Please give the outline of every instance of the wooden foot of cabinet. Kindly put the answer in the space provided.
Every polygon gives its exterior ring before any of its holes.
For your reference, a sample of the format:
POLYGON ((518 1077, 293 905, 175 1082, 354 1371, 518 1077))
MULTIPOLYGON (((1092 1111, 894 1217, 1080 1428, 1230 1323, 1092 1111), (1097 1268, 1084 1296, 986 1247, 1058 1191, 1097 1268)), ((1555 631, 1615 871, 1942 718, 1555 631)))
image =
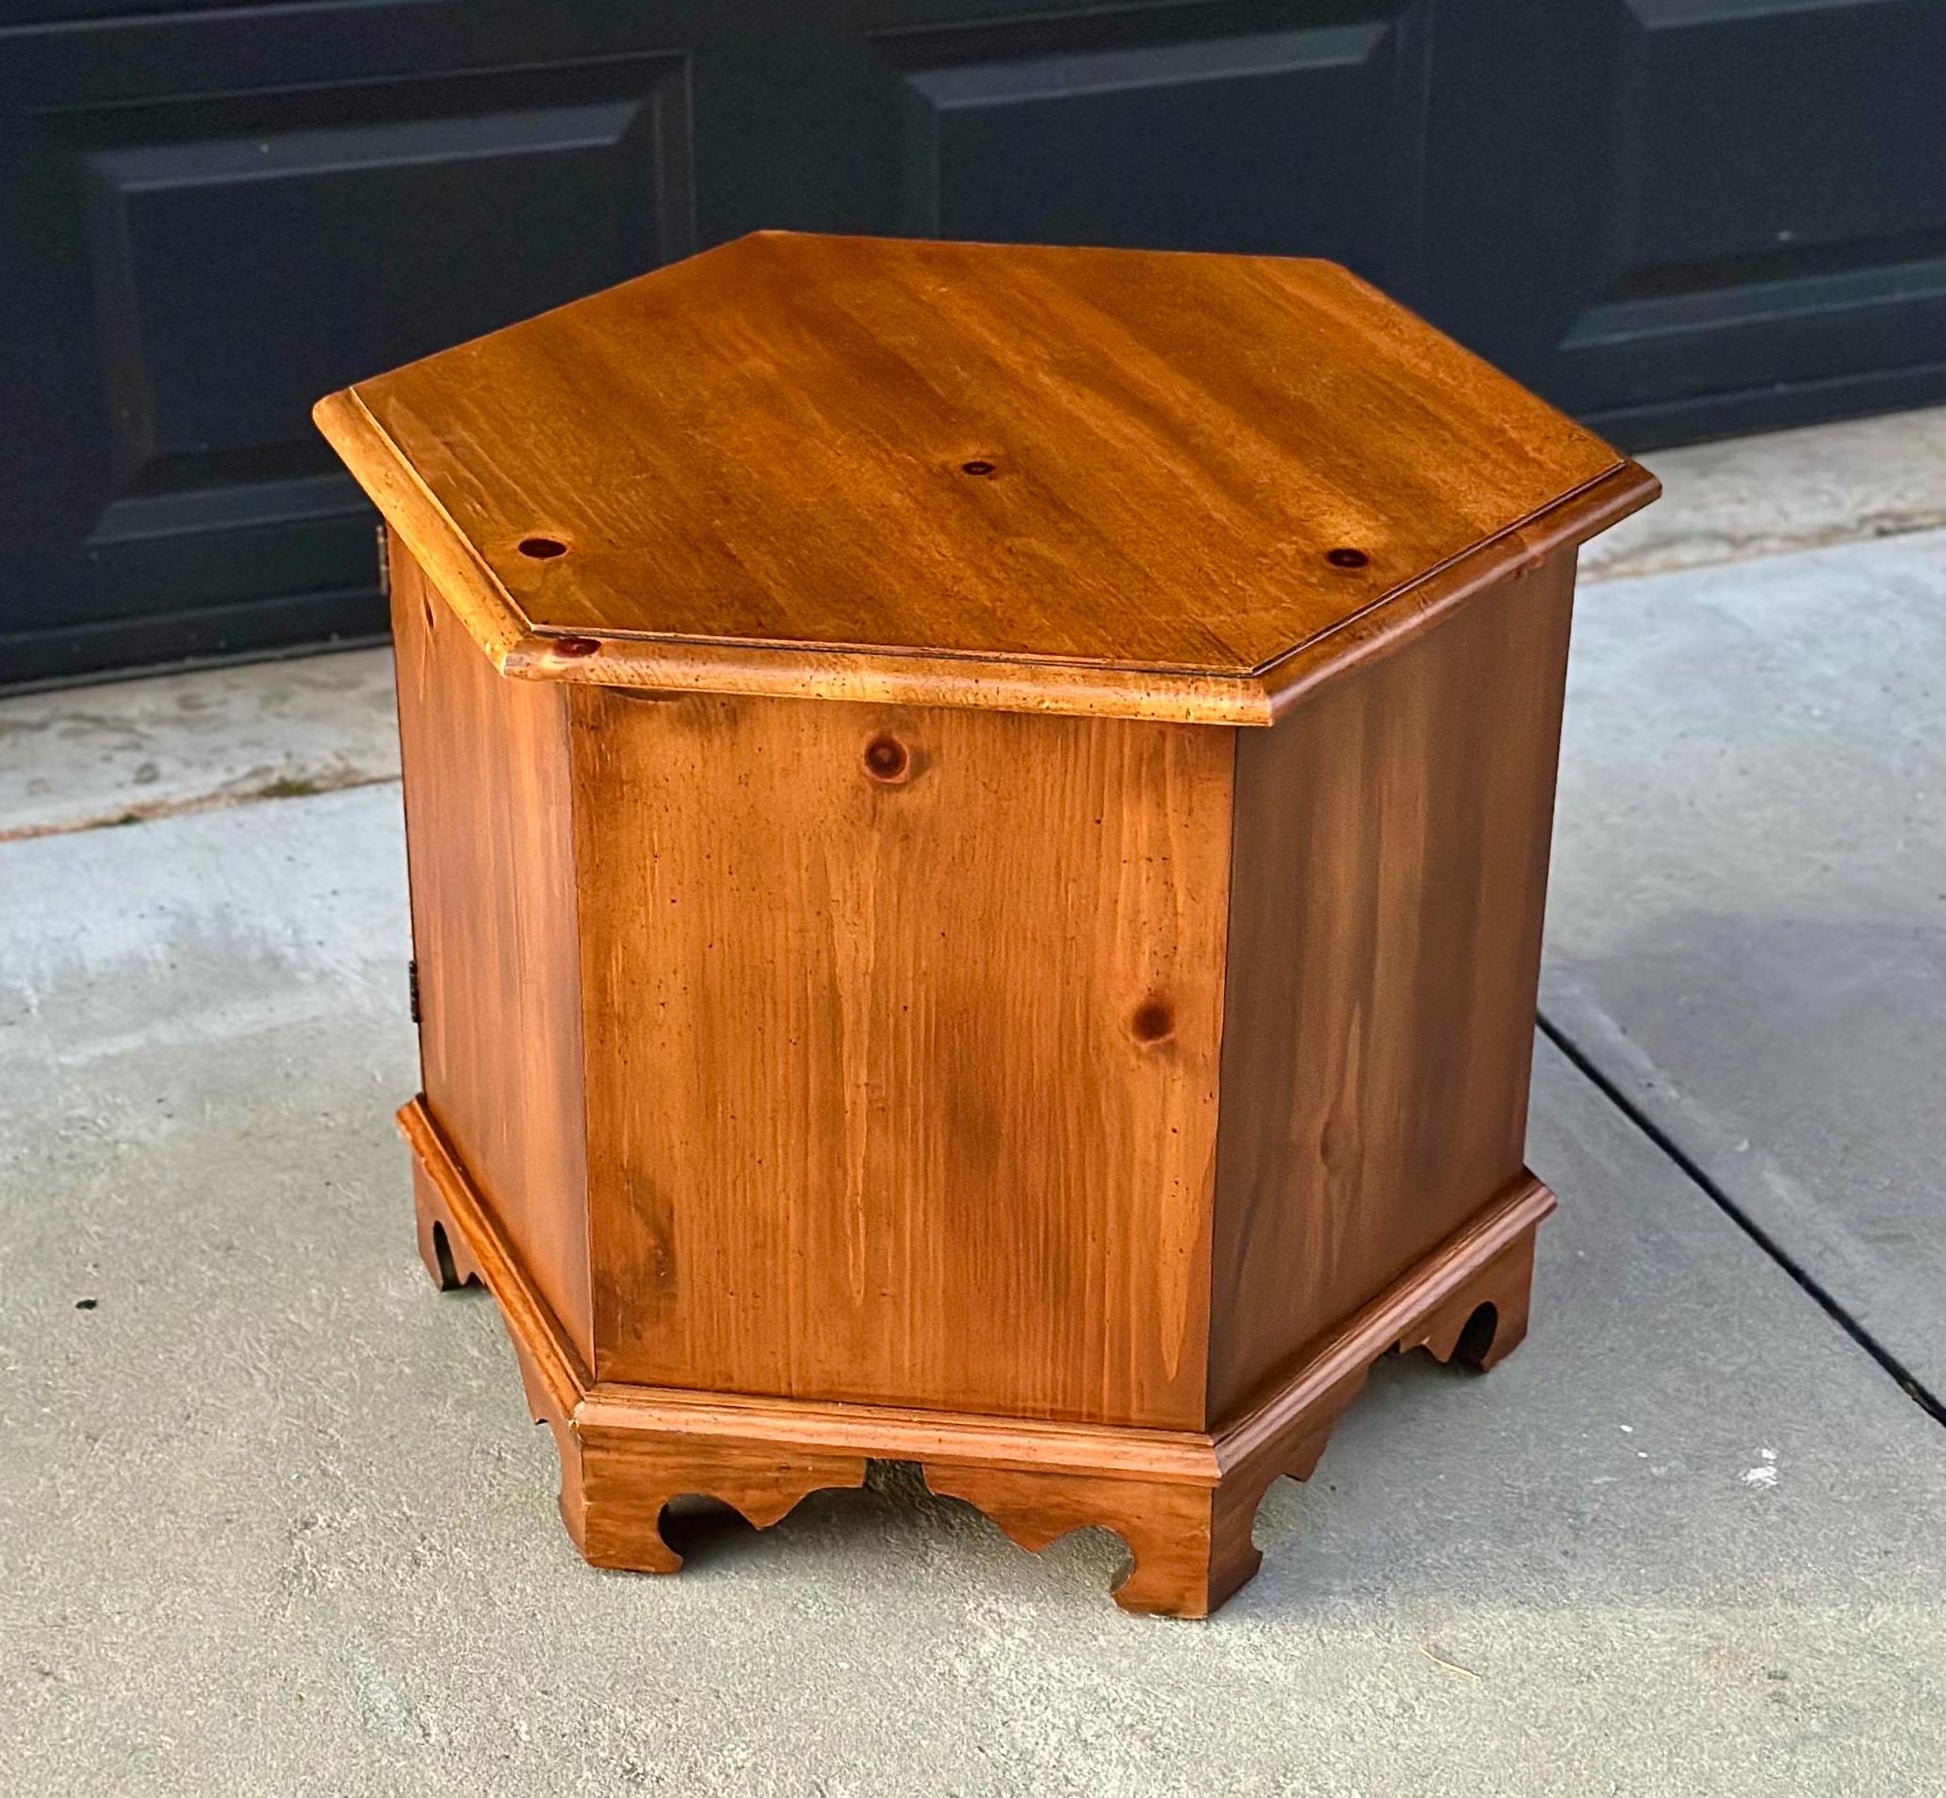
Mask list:
POLYGON ((454 1225, 423 1158, 415 1154, 413 1168, 416 1238, 420 1259, 435 1287, 442 1291, 456 1290, 469 1284, 482 1284, 479 1271, 465 1234, 454 1225))
POLYGON ((1481 1373, 1492 1368, 1524 1340, 1527 1330, 1534 1252, 1534 1231, 1530 1227, 1470 1278, 1462 1288, 1399 1340, 1400 1351, 1423 1348, 1441 1363, 1456 1362, 1481 1373))
POLYGON ((1260 1563, 1251 1525, 1264 1494, 1278 1477, 1309 1478, 1335 1422, 1383 1354, 1424 1348, 1439 1360, 1490 1368, 1525 1335, 1535 1228, 1554 1200, 1531 1176, 1497 1198, 1468 1227, 1357 1314, 1236 1420, 1211 1433, 980 1416, 873 1405, 835 1404, 634 1386, 594 1380, 524 1273, 419 1101, 399 1114, 414 1151, 419 1249, 436 1284, 449 1289, 477 1279, 494 1294, 515 1346, 531 1415, 550 1429, 561 1457, 561 1511, 575 1545, 594 1566, 669 1573, 683 1564, 661 1531, 669 1501, 693 1493, 727 1502, 758 1528, 777 1522, 811 1491, 863 1485, 868 1457, 917 1462, 931 1491, 973 1503, 1019 1544, 1038 1551, 1077 1527, 1106 1527, 1124 1538, 1133 1563, 1113 1595, 1130 1612, 1206 1617, 1252 1577, 1260 1563))
POLYGON ((1251 1539, 1251 1523, 1262 1489, 1248 1497, 1228 1482, 1214 1486, 953 1463, 927 1463, 922 1470, 931 1491, 971 1502, 1021 1546, 1037 1552, 1078 1527, 1103 1527, 1120 1535, 1132 1558, 1113 1594, 1118 1604, 1131 1612, 1189 1617, 1206 1617, 1255 1574, 1262 1560, 1251 1539))
POLYGON ((686 1495, 708 1496, 731 1506, 757 1529, 774 1525, 812 1491, 864 1485, 867 1458, 861 1454, 794 1452, 780 1444, 728 1440, 667 1429, 624 1427, 595 1428, 566 1424, 551 1413, 544 1396, 536 1419, 551 1425, 562 1460, 561 1511, 570 1536, 585 1559, 596 1567, 651 1573, 674 1573, 684 1564, 662 1532, 669 1503, 686 1495))

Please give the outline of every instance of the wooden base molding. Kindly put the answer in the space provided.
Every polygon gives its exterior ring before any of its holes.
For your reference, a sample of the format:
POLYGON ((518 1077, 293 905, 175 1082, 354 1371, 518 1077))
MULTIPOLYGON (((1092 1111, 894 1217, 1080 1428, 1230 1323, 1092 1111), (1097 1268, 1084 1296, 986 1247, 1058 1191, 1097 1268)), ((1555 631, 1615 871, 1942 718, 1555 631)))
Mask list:
POLYGON ((413 1153, 419 1252, 440 1288, 480 1282, 493 1294, 514 1343, 532 1415, 551 1429, 561 1456, 561 1511, 576 1546, 594 1566, 668 1573, 682 1564, 661 1533, 665 1506, 685 1494, 721 1499, 759 1528, 775 1523, 812 1490, 863 1485, 868 1458, 916 1461, 930 1490, 971 1502, 1023 1546, 1038 1551, 1076 1527, 1105 1526, 1124 1538, 1133 1562, 1113 1595, 1127 1611, 1205 1617, 1248 1580, 1260 1564, 1251 1521, 1276 1477, 1308 1478, 1335 1421, 1384 1354, 1419 1349, 1484 1371, 1525 1336, 1535 1228, 1554 1206, 1552 1193, 1528 1173, 1320 1344, 1241 1415, 1212 1433, 994 1417, 637 1386, 596 1380, 522 1267, 419 1098, 398 1113, 413 1153))

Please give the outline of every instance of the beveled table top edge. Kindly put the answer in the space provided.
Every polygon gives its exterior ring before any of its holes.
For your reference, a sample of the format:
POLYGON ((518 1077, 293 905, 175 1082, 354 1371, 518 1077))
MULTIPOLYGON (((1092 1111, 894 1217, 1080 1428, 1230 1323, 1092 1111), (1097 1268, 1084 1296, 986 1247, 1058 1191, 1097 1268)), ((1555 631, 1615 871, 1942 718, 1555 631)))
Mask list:
POLYGON ((714 694, 974 708, 1251 727, 1268 726, 1322 681, 1401 645, 1481 589, 1592 536, 1655 499, 1661 485, 1647 470, 1627 457, 1523 519, 1398 587, 1256 668, 1233 673, 1008 654, 971 654, 916 647, 718 640, 609 631, 572 632, 534 625, 352 387, 320 399, 312 414, 319 428, 498 671, 509 677, 561 681, 667 694, 714 694))

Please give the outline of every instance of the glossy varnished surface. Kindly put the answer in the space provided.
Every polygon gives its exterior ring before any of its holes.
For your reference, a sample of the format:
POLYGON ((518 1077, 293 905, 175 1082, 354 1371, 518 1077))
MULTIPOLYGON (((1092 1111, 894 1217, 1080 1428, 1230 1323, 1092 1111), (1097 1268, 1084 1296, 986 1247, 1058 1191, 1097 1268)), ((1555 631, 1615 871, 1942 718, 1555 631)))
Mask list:
POLYGON ((587 1352, 590 1318, 583 1183, 580 1014, 565 692, 498 678, 457 619, 431 591, 412 558, 394 548, 391 570, 414 950, 418 969, 422 1079, 430 1106, 564 1326, 587 1352))
POLYGON ((1211 1418, 1226 1418, 1325 1330, 1519 1177, 1574 564, 1565 555, 1486 594, 1406 648, 1331 685, 1273 731, 1239 733, 1212 1296, 1211 1418))
MULTIPOLYGON (((372 381, 320 408, 320 421, 409 537, 487 596, 466 611, 495 652, 530 630, 524 672, 563 634, 662 647, 668 684, 707 684, 712 649, 734 687, 739 650, 874 651, 952 661, 1058 665, 1235 678, 1261 668, 1608 478, 1610 508, 1643 503, 1654 485, 1610 449, 1334 265, 1310 261, 759 234, 372 381), (694 683, 671 644, 696 646, 694 683), (539 538, 563 553, 523 554, 539 538)), ((556 670, 601 680, 600 651, 556 670)))
POLYGON ((603 1378, 758 1393, 933 1404, 954 1409, 1195 1427, 1201 1424, 1233 733, 1117 721, 775 701, 651 700, 591 688, 573 690, 597 1373, 603 1378))

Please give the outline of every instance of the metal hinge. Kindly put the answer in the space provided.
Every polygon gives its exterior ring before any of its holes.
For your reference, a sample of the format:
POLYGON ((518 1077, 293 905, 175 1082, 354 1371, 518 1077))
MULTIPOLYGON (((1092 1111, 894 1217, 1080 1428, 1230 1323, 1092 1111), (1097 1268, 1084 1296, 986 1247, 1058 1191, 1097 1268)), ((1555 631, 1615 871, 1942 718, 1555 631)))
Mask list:
POLYGON ((422 1017, 418 963, 415 958, 408 961, 409 1005, 411 1021, 416 1024, 422 1022, 422 1017))
POLYGON ((378 587, 382 598, 389 602, 391 588, 388 533, 386 522, 382 519, 376 524, 375 532, 378 587))

